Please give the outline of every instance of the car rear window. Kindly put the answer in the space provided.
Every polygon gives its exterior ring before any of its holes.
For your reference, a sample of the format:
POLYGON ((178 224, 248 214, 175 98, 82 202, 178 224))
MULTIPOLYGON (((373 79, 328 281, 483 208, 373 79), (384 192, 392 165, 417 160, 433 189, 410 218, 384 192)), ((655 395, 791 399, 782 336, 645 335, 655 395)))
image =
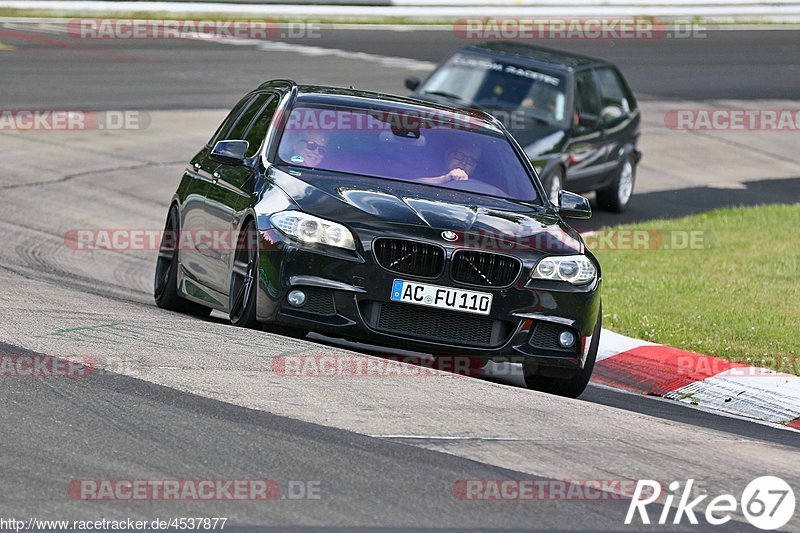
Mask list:
POLYGON ((365 108, 313 103, 297 105, 288 117, 277 155, 284 164, 409 182, 531 202, 538 201, 532 178, 504 134, 493 125, 469 115, 423 108, 396 108, 371 105, 365 108), (462 170, 461 179, 447 180, 457 168, 462 170))

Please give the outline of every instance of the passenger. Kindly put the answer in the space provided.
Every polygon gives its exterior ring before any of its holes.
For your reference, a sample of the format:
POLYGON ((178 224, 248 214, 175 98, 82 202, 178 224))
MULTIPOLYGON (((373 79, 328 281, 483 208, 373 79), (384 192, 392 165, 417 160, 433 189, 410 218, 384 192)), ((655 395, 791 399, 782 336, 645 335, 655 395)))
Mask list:
POLYGON ((321 132, 309 132, 302 135, 291 143, 292 149, 290 162, 309 167, 316 167, 322 162, 327 152, 327 136, 321 132))

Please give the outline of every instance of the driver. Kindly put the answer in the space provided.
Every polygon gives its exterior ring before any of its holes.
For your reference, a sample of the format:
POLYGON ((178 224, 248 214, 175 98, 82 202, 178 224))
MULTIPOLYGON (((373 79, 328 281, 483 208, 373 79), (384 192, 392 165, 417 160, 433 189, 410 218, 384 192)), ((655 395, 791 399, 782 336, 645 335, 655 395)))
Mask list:
POLYGON ((536 83, 524 100, 523 99, 520 105, 522 108, 543 110, 551 116, 555 116, 558 105, 558 101, 559 91, 549 86, 536 83))
POLYGON ((455 146, 447 152, 444 162, 444 170, 443 174, 437 176, 416 178, 414 181, 426 184, 439 185, 454 181, 468 180, 478 163, 481 153, 480 148, 467 144, 461 144, 455 146))

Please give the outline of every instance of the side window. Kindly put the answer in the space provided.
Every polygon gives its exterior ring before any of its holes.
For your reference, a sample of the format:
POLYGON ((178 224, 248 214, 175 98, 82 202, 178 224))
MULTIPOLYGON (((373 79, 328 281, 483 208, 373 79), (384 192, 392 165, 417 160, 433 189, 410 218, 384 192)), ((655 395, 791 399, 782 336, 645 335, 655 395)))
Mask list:
POLYGON ((258 115, 252 123, 245 135, 245 140, 249 143, 246 157, 252 157, 258 151, 265 137, 268 128, 279 104, 280 100, 278 96, 272 96, 261 108, 258 115))
POLYGON ((223 138, 229 140, 239 140, 244 139, 249 126, 267 101, 272 97, 272 94, 265 93, 261 93, 256 95, 244 111, 239 116, 227 134, 223 138))
POLYGON ((227 138, 225 135, 236 121, 244 110, 247 108, 248 104, 252 102, 255 97, 254 95, 248 95, 236 104, 232 110, 218 128, 212 137, 209 141, 208 145, 213 147, 217 141, 227 138))
POLYGON ((612 120, 631 113, 631 104, 624 86, 620 79, 618 74, 612 69, 608 68, 601 68, 596 71, 597 80, 601 95, 601 106, 603 119, 612 120))
POLYGON ((585 71, 576 74, 576 112, 580 114, 586 113, 590 115, 599 116, 601 108, 593 75, 591 71, 585 71))

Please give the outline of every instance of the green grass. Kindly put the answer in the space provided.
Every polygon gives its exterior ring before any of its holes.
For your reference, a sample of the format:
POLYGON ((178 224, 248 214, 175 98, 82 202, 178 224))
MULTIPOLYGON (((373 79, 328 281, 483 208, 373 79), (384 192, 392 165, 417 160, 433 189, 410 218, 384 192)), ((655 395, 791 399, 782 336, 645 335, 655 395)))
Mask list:
POLYGON ((772 368, 800 375, 800 204, 723 209, 675 220, 659 220, 626 226, 622 228, 665 232, 700 231, 707 245, 699 249, 622 251, 606 249, 596 251, 603 271, 604 327, 625 335, 736 361, 772 368))

